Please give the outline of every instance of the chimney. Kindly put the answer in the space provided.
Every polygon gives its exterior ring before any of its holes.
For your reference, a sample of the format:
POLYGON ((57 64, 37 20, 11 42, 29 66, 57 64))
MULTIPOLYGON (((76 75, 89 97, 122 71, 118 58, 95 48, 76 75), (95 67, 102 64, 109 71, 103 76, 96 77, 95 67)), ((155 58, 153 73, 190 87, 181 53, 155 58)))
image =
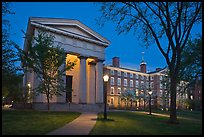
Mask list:
POLYGON ((146 73, 146 63, 144 62, 143 61, 140 65, 140 72, 145 73, 146 73))
POLYGON ((119 57, 113 57, 112 59, 112 63, 113 67, 120 67, 119 61, 119 57))

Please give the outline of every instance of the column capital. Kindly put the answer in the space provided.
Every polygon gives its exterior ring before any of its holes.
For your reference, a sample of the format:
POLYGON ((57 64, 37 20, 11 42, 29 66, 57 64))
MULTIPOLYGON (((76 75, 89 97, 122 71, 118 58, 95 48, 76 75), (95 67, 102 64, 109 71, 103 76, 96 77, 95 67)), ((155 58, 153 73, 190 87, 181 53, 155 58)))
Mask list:
POLYGON ((97 62, 95 61, 92 61, 88 62, 88 65, 96 65, 97 62))
POLYGON ((89 57, 81 55, 77 57, 80 59, 87 59, 89 57))
POLYGON ((98 58, 94 60, 97 62, 104 62, 106 60, 104 59, 98 59, 98 58))

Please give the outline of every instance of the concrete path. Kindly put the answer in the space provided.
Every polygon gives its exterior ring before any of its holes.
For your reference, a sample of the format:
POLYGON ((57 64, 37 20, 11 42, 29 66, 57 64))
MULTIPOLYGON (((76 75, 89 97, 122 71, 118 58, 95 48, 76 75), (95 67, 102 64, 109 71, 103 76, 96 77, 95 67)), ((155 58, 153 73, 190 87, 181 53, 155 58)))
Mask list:
POLYGON ((55 130, 47 134, 48 135, 88 135, 91 130, 94 126, 96 122, 97 117, 97 113, 91 112, 83 112, 80 116, 71 122, 65 125, 65 126, 55 130))

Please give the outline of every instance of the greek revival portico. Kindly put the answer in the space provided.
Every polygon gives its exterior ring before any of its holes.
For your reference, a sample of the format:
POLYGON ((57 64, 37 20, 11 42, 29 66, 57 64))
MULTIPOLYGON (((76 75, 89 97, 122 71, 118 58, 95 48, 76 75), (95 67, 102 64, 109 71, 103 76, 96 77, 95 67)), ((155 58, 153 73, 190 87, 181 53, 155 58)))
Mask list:
MULTIPOLYGON (((55 44, 59 45, 65 49, 67 54, 66 55, 66 60, 76 61, 76 66, 75 64, 74 69, 66 72, 66 78, 64 78, 65 84, 69 87, 71 84, 71 90, 72 90, 70 94, 65 93, 61 96, 56 96, 52 98, 51 102, 62 103, 66 103, 68 98, 68 101, 77 104, 99 104, 103 103, 103 62, 105 59, 105 49, 110 43, 109 41, 77 20, 73 20, 53 18, 41 18, 31 17, 28 22, 27 33, 32 35, 37 36, 38 30, 45 29, 49 33, 53 34, 55 37, 55 44)), ((30 84, 31 88, 35 88, 39 84, 37 78, 33 72, 26 74, 24 78, 24 85, 30 84)), ((34 97, 32 102, 42 102, 46 103, 45 95, 41 94, 34 97)), ((25 40, 24 50, 27 50, 26 45, 28 40, 25 40)))

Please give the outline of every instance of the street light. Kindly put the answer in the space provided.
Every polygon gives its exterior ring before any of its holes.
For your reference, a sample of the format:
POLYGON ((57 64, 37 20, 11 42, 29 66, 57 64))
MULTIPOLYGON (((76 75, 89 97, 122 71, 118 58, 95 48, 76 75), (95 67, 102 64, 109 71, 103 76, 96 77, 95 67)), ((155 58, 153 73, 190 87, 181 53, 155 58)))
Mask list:
POLYGON ((105 81, 104 88, 104 119, 107 119, 107 111, 106 107, 107 99, 107 90, 106 92, 107 88, 107 83, 109 79, 109 76, 108 75, 104 75, 103 77, 104 83, 105 81))
POLYGON ((149 115, 151 115, 151 97, 152 91, 150 91, 148 92, 150 96, 149 103, 149 115))
POLYGON ((30 90, 31 84, 29 83, 27 84, 28 88, 28 96, 29 102, 31 102, 30 99, 30 90))

